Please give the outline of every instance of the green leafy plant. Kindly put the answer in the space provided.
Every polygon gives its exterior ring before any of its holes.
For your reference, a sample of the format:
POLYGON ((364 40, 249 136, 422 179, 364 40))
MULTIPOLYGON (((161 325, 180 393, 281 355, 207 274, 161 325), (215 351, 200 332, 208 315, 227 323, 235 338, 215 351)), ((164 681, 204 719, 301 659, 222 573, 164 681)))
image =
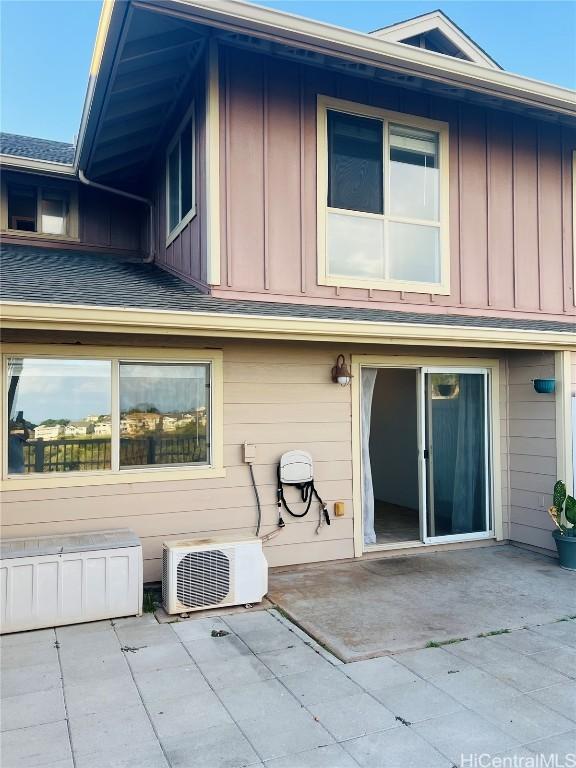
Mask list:
POLYGON ((569 495, 567 495, 565 483, 559 480, 555 483, 553 494, 553 505, 547 510, 555 525, 563 536, 572 537, 576 537, 576 499, 569 495))
POLYGON ((159 603, 157 594, 151 590, 144 590, 143 595, 143 602, 142 609, 144 613, 154 613, 159 603))

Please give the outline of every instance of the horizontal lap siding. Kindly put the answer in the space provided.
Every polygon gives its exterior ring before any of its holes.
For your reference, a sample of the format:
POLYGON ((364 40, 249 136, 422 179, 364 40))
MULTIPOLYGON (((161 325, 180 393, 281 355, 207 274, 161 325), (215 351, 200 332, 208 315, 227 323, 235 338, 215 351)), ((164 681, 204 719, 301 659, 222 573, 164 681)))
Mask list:
POLYGON ((554 354, 549 352, 535 353, 510 353, 508 365, 509 387, 509 418, 508 422, 510 475, 510 540, 550 550, 556 549, 551 534, 553 525, 546 511, 552 502, 552 490, 557 478, 556 409, 554 394, 537 394, 531 381, 536 378, 555 378, 554 354))
MULTIPOLYGON (((341 348, 327 344, 226 342, 224 346, 224 451, 225 477, 102 486, 9 491, 3 493, 2 534, 9 537, 80 532, 116 527, 131 527, 142 538, 145 562, 145 580, 159 580, 162 541, 195 536, 250 534, 256 530, 256 505, 248 468, 242 459, 244 441, 256 444, 257 457, 254 469, 262 504, 262 534, 276 530, 276 464, 281 453, 297 448, 309 451, 313 457, 318 490, 330 509, 336 500, 345 502, 345 516, 336 518, 317 535, 318 511, 316 504, 305 518, 297 519, 285 514, 286 528, 266 544, 266 555, 271 566, 353 557, 353 535, 351 416, 351 388, 335 386, 330 379, 330 370, 341 348)), ((502 477, 495 480, 502 495, 504 534, 507 538, 509 515, 507 442, 508 420, 506 366, 502 360, 500 397, 502 477)), ((349 353, 398 354, 399 365, 406 349, 351 347, 349 353)), ((443 349, 414 349, 407 352, 426 357, 447 355, 443 349)), ((287 489, 287 496, 297 509, 301 508, 296 490, 287 489)), ((472 353, 480 357, 495 356, 483 350, 472 353)))
MULTIPOLYGON (((78 532, 114 527, 131 527, 143 541, 146 580, 159 580, 162 541, 199 535, 253 533, 256 525, 256 506, 248 468, 242 461, 242 445, 245 440, 257 444, 257 459, 254 470, 262 501, 263 535, 275 529, 277 519, 275 465, 281 453, 298 447, 309 451, 314 459, 318 490, 331 509, 335 500, 345 501, 345 515, 315 534, 318 518, 317 505, 303 520, 284 515, 287 527, 266 545, 266 556, 271 566, 353 557, 351 431, 350 389, 335 386, 330 380, 330 370, 339 349, 319 350, 308 347, 287 347, 285 351, 268 346, 236 345, 224 350, 224 432, 226 477, 130 485, 15 491, 4 493, 2 524, 4 537, 78 532)), ((288 490, 287 495, 297 509, 301 507, 296 490, 288 490)))
POLYGON ((429 310, 446 305, 474 315, 495 309, 527 316, 542 312, 552 316, 575 313, 571 256, 571 228, 570 207, 571 149, 576 147, 576 135, 564 129, 507 113, 438 97, 233 48, 221 48, 222 91, 221 95, 222 283, 215 291, 218 295, 251 295, 284 297, 304 301, 328 300, 332 303, 411 306, 429 310), (328 287, 317 285, 316 208, 316 101, 318 93, 447 122, 450 128, 450 211, 451 291, 448 297, 390 291, 328 287))

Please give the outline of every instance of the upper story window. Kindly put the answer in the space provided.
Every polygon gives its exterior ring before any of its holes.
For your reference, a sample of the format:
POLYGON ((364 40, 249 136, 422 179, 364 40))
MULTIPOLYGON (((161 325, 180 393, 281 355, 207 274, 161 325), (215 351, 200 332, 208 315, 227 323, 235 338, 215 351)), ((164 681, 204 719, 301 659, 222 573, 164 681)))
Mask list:
POLYGON ((321 284, 444 294, 449 293, 448 191, 448 130, 445 123, 385 111, 335 99, 320 97, 318 103, 318 234, 319 280, 321 284))
POLYGON ((167 236, 168 243, 175 238, 195 214, 195 149, 194 112, 192 108, 187 114, 170 144, 167 151, 166 164, 166 202, 167 236))
POLYGON ((30 234, 68 239, 77 237, 77 204, 76 195, 58 185, 26 183, 9 179, 4 182, 2 192, 2 229, 13 233, 30 234))

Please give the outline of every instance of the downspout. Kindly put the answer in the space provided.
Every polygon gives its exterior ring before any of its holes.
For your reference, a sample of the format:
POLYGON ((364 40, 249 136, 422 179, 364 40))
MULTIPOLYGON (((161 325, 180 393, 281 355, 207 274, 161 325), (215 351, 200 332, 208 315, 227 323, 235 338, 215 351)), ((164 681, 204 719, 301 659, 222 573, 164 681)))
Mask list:
POLYGON ((142 263, 153 263, 155 254, 154 251, 154 217, 153 202, 147 198, 142 197, 128 192, 111 187, 91 180, 86 177, 82 169, 78 169, 79 180, 86 185, 110 193, 114 194, 148 205, 148 219, 149 241, 148 252, 142 263))

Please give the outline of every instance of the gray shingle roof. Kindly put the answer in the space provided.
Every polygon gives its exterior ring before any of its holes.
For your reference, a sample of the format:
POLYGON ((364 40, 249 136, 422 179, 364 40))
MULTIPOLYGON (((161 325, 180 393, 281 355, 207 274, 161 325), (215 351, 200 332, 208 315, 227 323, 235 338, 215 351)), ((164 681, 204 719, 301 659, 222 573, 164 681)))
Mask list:
POLYGON ((349 320, 369 322, 433 325, 449 325, 457 327, 492 328, 576 333, 576 317, 564 322, 508 318, 474 317, 451 314, 432 314, 340 306, 325 306, 244 300, 228 300, 203 294, 198 289, 154 265, 85 252, 19 245, 3 244, 0 250, 2 261, 1 300, 8 301, 133 308, 140 309, 280 317, 349 320))
POLYGON ((0 154, 3 154, 25 158, 65 164, 72 164, 74 159, 75 148, 74 144, 0 132, 0 154))

